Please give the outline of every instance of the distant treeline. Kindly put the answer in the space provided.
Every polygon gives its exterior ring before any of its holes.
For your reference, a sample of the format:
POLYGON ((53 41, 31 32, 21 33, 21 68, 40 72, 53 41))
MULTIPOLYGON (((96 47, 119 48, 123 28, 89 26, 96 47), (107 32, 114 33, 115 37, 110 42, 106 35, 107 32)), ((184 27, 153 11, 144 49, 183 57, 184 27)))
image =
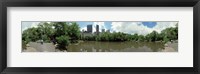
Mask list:
POLYGON ((23 45, 24 45, 31 41, 34 42, 39 41, 37 40, 42 40, 45 42, 55 42, 61 47, 65 47, 69 45, 71 43, 76 43, 79 41, 77 40, 92 41, 138 41, 146 41, 151 42, 158 41, 167 42, 173 40, 177 40, 178 38, 178 24, 176 24, 176 27, 167 28, 161 31, 161 33, 154 31, 144 36, 145 35, 141 35, 135 34, 133 35, 120 32, 108 33, 110 32, 105 32, 98 35, 90 36, 81 36, 81 33, 79 25, 75 22, 48 22, 43 22, 39 23, 38 27, 35 27, 29 28, 23 31, 22 35, 22 39, 23 45))
POLYGON ((120 32, 112 33, 105 32, 100 35, 90 36, 83 37, 82 40, 97 41, 140 41, 144 42, 142 41, 153 42, 158 41, 167 42, 173 40, 177 40, 178 38, 178 27, 176 26, 177 27, 166 28, 166 29, 161 31, 161 33, 155 32, 157 31, 152 31, 152 32, 144 36, 145 35, 141 35, 135 34, 133 35, 120 32))

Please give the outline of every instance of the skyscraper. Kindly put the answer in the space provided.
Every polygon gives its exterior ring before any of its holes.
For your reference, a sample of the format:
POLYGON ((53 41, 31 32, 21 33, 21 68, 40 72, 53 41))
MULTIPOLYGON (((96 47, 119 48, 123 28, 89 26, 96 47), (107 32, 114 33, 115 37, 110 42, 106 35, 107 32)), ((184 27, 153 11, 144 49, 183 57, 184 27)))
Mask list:
POLYGON ((105 29, 102 29, 102 32, 105 32, 105 29))
POLYGON ((109 28, 106 32, 110 33, 110 32, 109 28))
POLYGON ((99 25, 96 25, 96 33, 99 34, 99 25))
POLYGON ((87 31, 88 33, 92 33, 92 25, 87 25, 87 31))

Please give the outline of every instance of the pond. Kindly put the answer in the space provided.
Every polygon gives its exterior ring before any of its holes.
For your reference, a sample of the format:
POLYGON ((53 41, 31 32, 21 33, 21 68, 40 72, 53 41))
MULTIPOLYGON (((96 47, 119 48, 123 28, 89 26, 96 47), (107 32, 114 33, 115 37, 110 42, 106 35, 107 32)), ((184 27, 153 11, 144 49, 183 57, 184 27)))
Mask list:
POLYGON ((163 50, 165 48, 164 43, 160 42, 130 42, 132 41, 126 42, 106 42, 90 41, 83 41, 85 42, 81 42, 76 44, 72 44, 67 47, 67 52, 159 52, 163 50))

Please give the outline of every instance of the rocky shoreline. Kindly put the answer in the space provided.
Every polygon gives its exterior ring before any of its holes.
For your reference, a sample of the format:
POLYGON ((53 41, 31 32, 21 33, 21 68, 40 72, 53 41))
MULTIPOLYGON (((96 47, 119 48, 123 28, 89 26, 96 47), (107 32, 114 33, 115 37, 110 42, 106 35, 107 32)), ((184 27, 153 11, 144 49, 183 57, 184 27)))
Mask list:
POLYGON ((172 41, 165 43, 164 47, 165 46, 163 50, 161 51, 164 52, 178 52, 178 40, 174 40, 176 41, 172 41))

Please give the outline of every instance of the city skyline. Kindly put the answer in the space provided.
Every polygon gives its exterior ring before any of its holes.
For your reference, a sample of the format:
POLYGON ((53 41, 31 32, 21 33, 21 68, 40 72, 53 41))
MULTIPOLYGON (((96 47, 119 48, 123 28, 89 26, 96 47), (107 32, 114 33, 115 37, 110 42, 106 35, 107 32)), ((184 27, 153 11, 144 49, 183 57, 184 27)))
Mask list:
POLYGON ((106 32, 110 32, 110 30, 109 29, 105 30, 104 28, 100 30, 99 28, 99 24, 98 26, 97 24, 94 30, 93 26, 94 25, 91 24, 87 25, 87 29, 86 30, 82 29, 81 32, 90 33, 94 33, 106 32), (94 31, 95 29, 95 32, 94 31))
MULTIPOLYGON (((87 27, 88 25, 92 25, 92 33, 96 32, 96 26, 99 25, 99 32, 102 32, 104 28, 104 32, 105 31, 109 30, 111 33, 114 32, 121 32, 131 34, 135 34, 135 33, 143 35, 145 35, 149 33, 150 33, 155 30, 156 31, 159 33, 164 29, 171 27, 175 27, 178 22, 112 22, 108 21, 104 22, 93 22, 81 21, 76 22, 79 24, 80 30, 81 31, 87 31, 87 27)), ((41 22, 22 22, 22 31, 28 28, 33 27, 37 27, 37 25, 41 22)))

